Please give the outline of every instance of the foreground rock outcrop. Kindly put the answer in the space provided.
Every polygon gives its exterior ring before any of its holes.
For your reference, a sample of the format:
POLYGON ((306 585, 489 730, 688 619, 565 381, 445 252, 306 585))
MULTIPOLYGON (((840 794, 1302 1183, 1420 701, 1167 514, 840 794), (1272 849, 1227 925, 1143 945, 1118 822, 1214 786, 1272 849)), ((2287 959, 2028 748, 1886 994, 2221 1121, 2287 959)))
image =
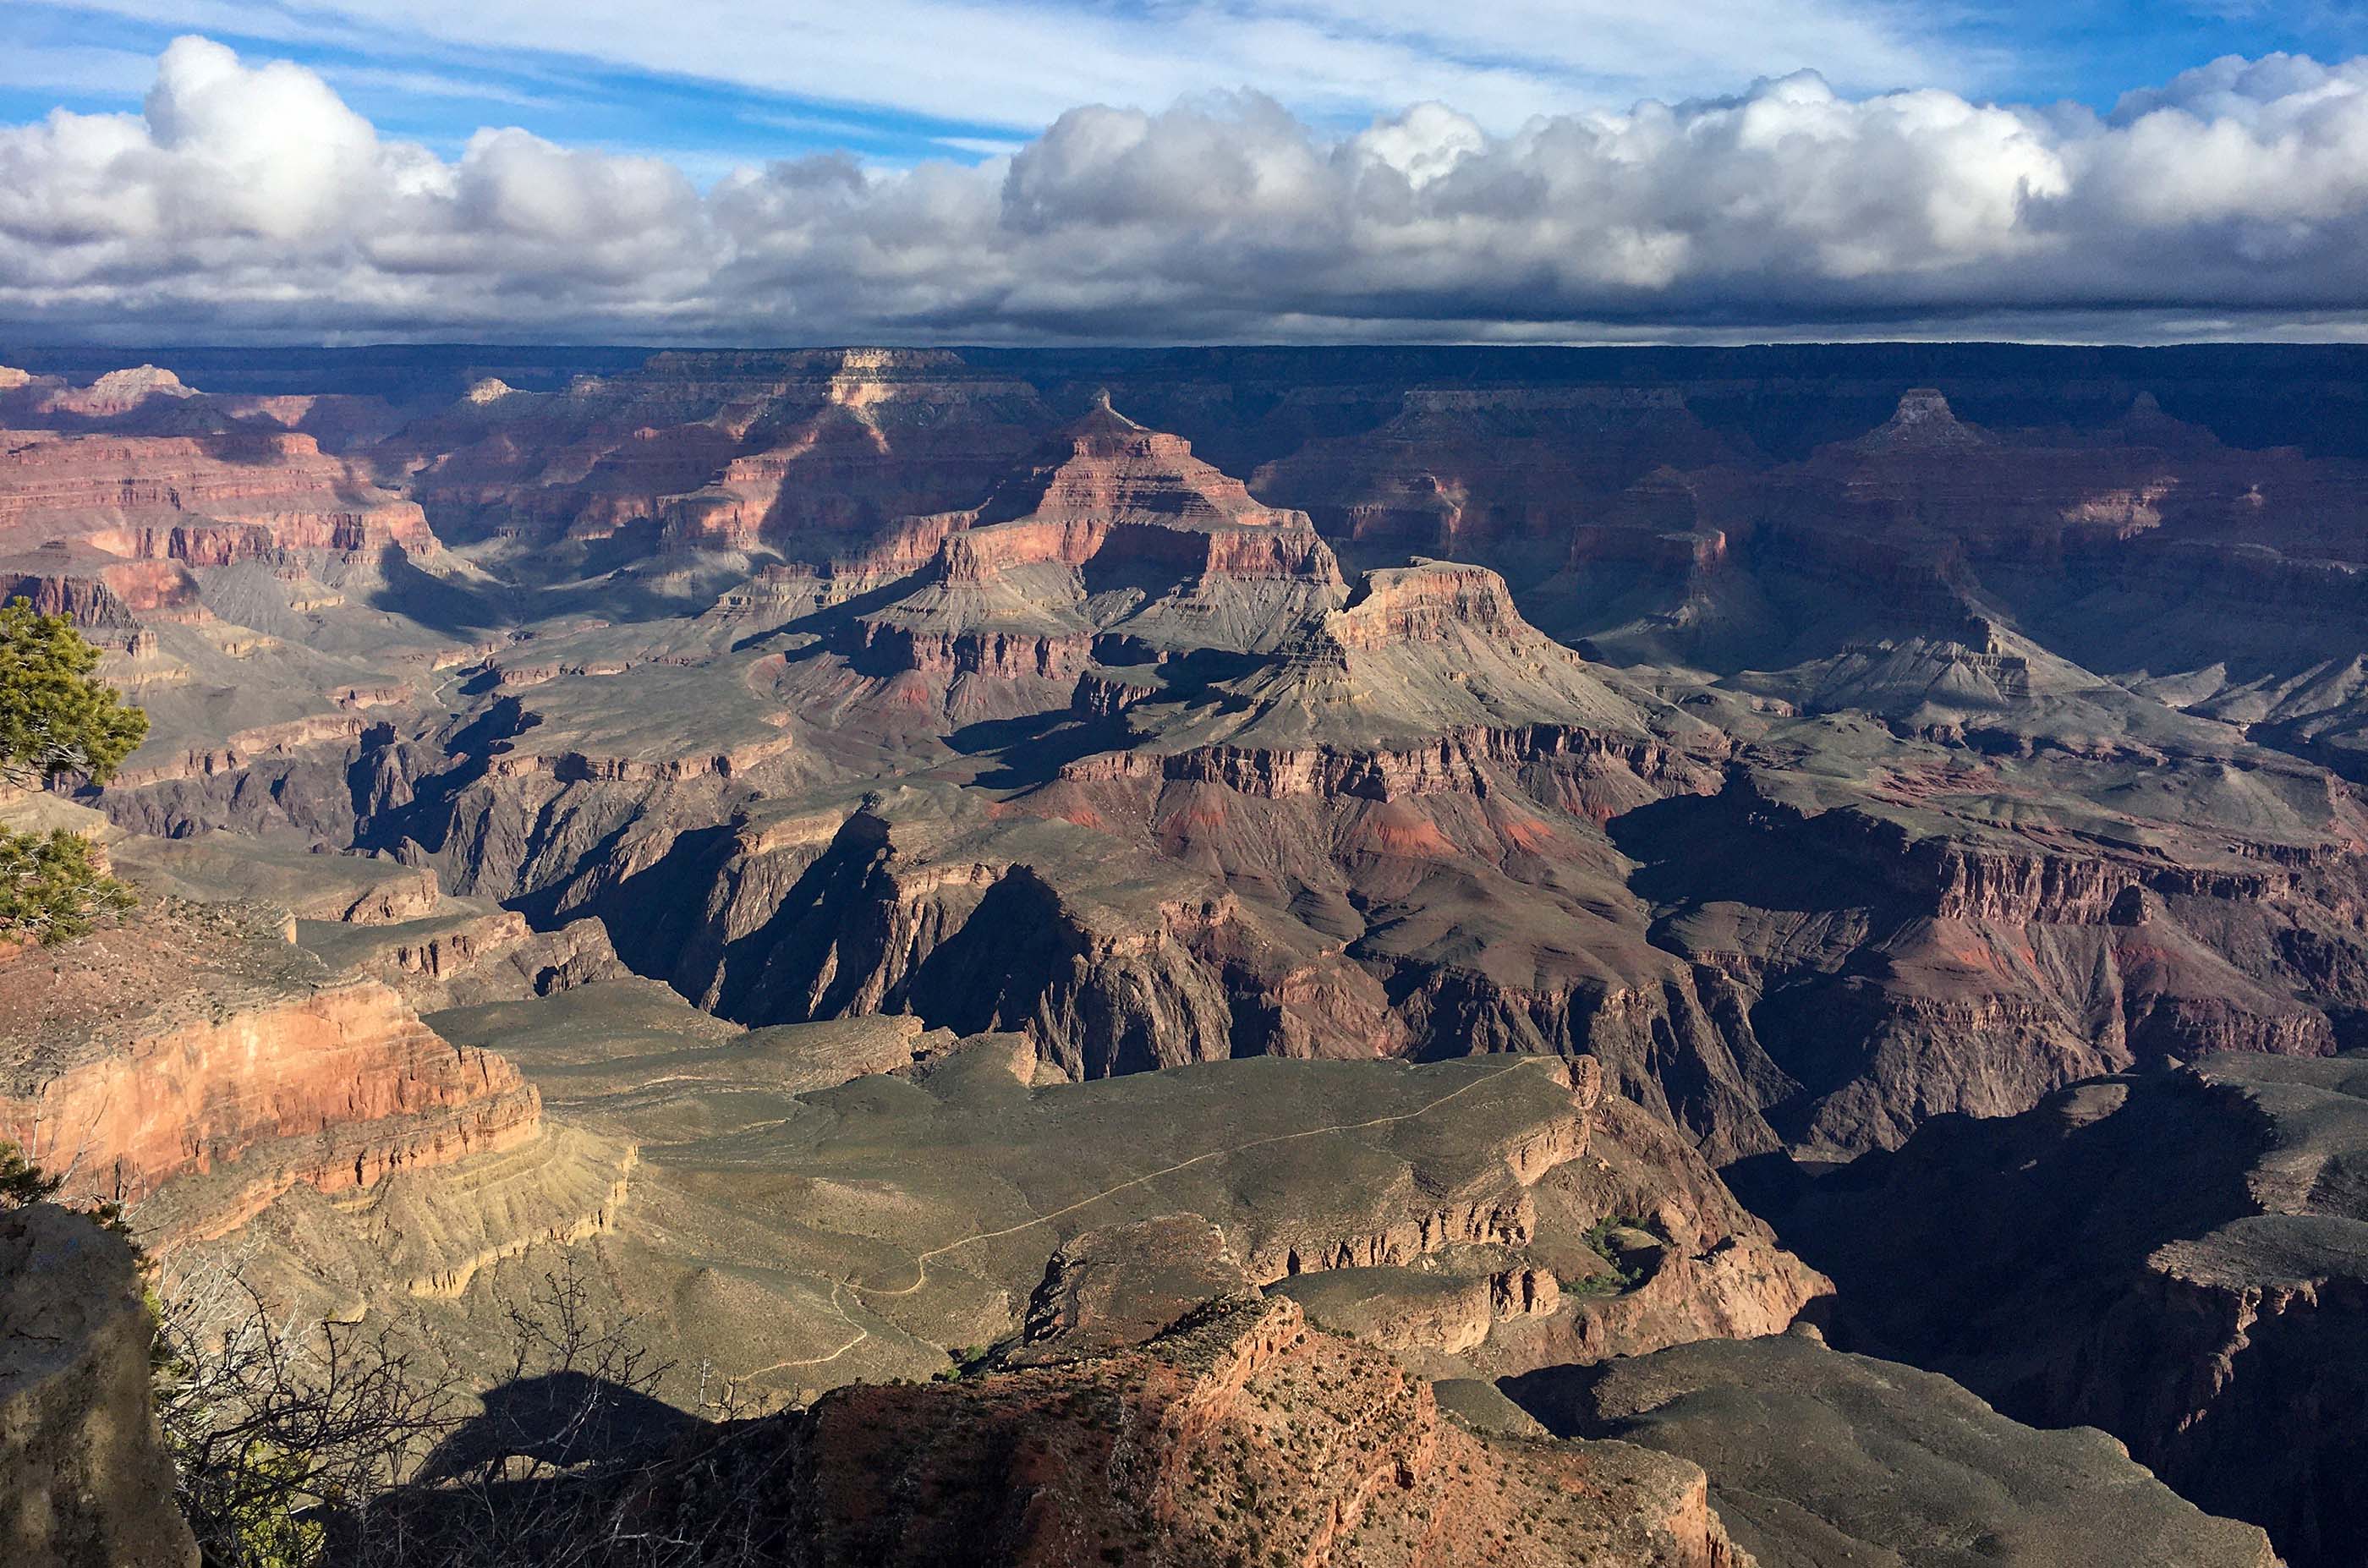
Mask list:
POLYGON ((0 1210, 0 1559, 35 1568, 197 1568, 198 1545, 173 1504, 173 1475, 159 1437, 150 1392, 150 1346, 154 1333, 130 1245, 85 1217, 46 1203, 0 1210))
POLYGON ((1087 1309, 1047 1310, 1010 1367, 934 1385, 843 1388, 803 1415, 778 1417, 711 1438, 637 1488, 625 1517, 638 1526, 689 1535, 716 1528, 752 1548, 751 1561, 786 1564, 1044 1565, 1152 1561, 1194 1565, 1279 1561, 1314 1565, 1660 1564, 1668 1568, 1746 1568, 1709 1505, 1702 1473, 1690 1464, 1621 1444, 1572 1444, 1486 1436, 1443 1415, 1429 1386, 1381 1353, 1311 1329, 1295 1303, 1243 1291, 1177 1307, 1178 1257, 1143 1256, 1189 1239, 1167 1225, 1099 1244, 1108 1278, 1087 1309), (1128 1272, 1153 1271, 1146 1302, 1128 1272))

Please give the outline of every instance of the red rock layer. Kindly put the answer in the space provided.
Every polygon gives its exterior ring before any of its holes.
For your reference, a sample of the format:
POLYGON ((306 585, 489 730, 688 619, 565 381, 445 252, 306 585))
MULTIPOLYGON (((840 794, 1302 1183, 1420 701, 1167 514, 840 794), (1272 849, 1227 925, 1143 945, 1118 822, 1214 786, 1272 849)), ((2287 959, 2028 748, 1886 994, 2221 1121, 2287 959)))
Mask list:
MULTIPOLYGON (((233 1224, 300 1180, 331 1191, 369 1185, 395 1168, 444 1164, 468 1153, 510 1147, 534 1135, 540 1121, 540 1097, 506 1059, 486 1051, 456 1049, 433 1033, 387 986, 367 980, 325 987, 311 994, 223 1008, 211 1015, 134 1024, 123 1046, 30 1083, 23 1071, 0 1103, 0 1133, 68 1176, 74 1192, 135 1202, 175 1180, 222 1172, 229 1186, 205 1207, 215 1228, 233 1224)), ((12 983, 34 983, 19 954, 12 983)))
POLYGON ((1212 783, 1260 800, 1304 797, 1393 801, 1436 793, 1486 793, 1487 767, 1545 764, 1580 777, 1632 777, 1665 790, 1688 792, 1715 788, 1716 770, 1701 756, 1658 741, 1600 733, 1576 726, 1537 725, 1515 729, 1461 727, 1420 746, 1396 749, 1204 747, 1164 756, 1139 752, 1106 752, 1063 766, 1059 778, 1076 783, 1154 779, 1170 783, 1212 783))

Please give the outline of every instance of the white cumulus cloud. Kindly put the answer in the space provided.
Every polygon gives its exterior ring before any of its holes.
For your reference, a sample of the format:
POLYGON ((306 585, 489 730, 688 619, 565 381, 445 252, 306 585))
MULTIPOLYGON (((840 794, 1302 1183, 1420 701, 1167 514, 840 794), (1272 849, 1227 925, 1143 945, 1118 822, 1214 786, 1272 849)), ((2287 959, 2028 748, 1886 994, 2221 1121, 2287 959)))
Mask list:
POLYGON ((2125 321, 2139 336, 2182 314, 2368 319, 2368 61, 2223 60, 2123 100, 2112 114, 1973 102, 1940 89, 1848 97, 1807 71, 1757 84, 1733 97, 1537 118, 1501 134, 1444 103, 1422 102, 1344 136, 1319 132, 1257 93, 1187 99, 1164 111, 1080 106, 1005 158, 882 174, 841 154, 736 171, 704 191, 666 161, 558 146, 514 128, 480 131, 455 157, 381 135, 312 71, 186 37, 166 50, 139 115, 55 114, 0 131, 0 321, 23 333, 218 339, 418 335, 759 341, 1074 337, 1152 340, 1370 335, 1574 335, 1644 328, 1677 333, 1938 323, 1967 317, 2125 321))

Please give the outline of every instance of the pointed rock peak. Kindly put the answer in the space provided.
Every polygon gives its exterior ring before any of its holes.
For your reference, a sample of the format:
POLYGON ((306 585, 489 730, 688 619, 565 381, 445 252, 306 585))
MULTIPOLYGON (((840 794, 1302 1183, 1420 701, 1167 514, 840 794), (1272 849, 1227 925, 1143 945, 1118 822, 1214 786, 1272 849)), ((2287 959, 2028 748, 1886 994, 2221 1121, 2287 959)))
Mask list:
POLYGON ((1861 450, 1942 450, 1984 445, 1987 439, 1976 427, 1959 422, 1943 393, 1937 389, 1922 388, 1904 392, 1893 418, 1857 444, 1861 450))
POLYGON ((1148 433, 1148 428, 1115 411, 1108 387, 1097 389, 1089 410, 1070 427, 1075 431, 1087 434, 1107 432, 1148 433))
POLYGON ((14 367, 0 366, 0 391, 16 390, 30 384, 36 379, 28 372, 14 367))
POLYGON ((1083 456, 1114 457, 1146 446, 1176 459, 1189 454, 1190 447, 1181 437, 1144 426, 1113 409, 1107 388, 1099 390, 1088 411, 1062 430, 1053 444, 1083 456))
POLYGON ((2205 426, 2188 423, 2166 412, 2152 391, 2141 391, 2120 424, 2125 439, 2167 450, 2189 450, 2206 449, 2219 446, 2218 437, 2205 426))
POLYGON ((481 405, 494 403, 512 394, 515 389, 498 378, 488 377, 471 383, 464 397, 469 403, 481 405))

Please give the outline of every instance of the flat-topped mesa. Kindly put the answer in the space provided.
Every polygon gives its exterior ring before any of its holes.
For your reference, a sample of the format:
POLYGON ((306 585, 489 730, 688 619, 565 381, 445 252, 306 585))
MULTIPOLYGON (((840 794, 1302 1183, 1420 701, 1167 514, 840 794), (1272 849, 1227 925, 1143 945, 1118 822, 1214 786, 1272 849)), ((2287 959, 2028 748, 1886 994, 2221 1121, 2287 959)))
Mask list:
POLYGON ((980 585, 1008 571, 1025 566, 1053 564, 1076 569, 1092 558, 1109 534, 1107 526, 1093 519, 1076 518, 1063 520, 1032 518, 951 532, 941 543, 931 569, 943 582, 980 585))
POLYGON ((1292 524, 1200 527, 1133 520, 1112 522, 1098 517, 1040 517, 955 531, 945 538, 935 570, 947 582, 978 584, 1016 567, 1051 563, 1079 570, 1091 562, 1163 567, 1180 573, 1243 580, 1337 580, 1338 569, 1328 547, 1309 528, 1292 524))
POLYGON ((749 350, 670 350, 654 354, 635 370, 620 375, 576 377, 565 394, 577 401, 630 398, 657 391, 686 402, 746 403, 877 384, 953 380, 977 376, 956 352, 941 349, 850 347, 779 351, 749 350))
POLYGON ((1407 566, 1365 573, 1327 628, 1332 637, 1348 649, 1372 650, 1402 642, 1442 642, 1460 629, 1484 636, 1518 640, 1543 639, 1517 611, 1502 576, 1484 567, 1422 560, 1407 566))
MULTIPOLYGON (((1706 726, 1634 692, 1523 620, 1497 574, 1474 565, 1428 561, 1363 574, 1344 608, 1315 611, 1252 669, 1211 689, 1208 700, 1162 705, 1147 722, 1131 714, 1138 744, 1067 761, 1056 775, 1065 785, 1217 785, 1247 797, 1401 801, 1440 793, 1482 798, 1513 777, 1560 809, 1600 820, 1663 795, 1715 790, 1727 741, 1706 726)), ((1105 677, 1073 689, 1073 711, 1112 713, 1136 708, 1141 696, 1105 677)))
POLYGON ((59 390, 44 399, 47 412, 72 414, 94 418, 130 413, 153 398, 188 399, 199 395, 196 390, 185 385, 175 373, 151 364, 106 372, 86 388, 59 390))
POLYGON ((1418 737, 1576 729, 1643 739, 1650 729, 1645 713, 1577 654, 1541 633, 1520 615, 1497 573, 1462 563, 1424 561, 1365 574, 1342 608, 1314 618, 1269 666, 1235 685, 1238 694, 1259 707, 1264 718, 1240 728, 1237 742, 1258 732, 1279 740, 1291 733, 1368 751, 1418 737))
POLYGON ((0 426, 41 430, 62 426, 79 428, 100 423, 149 429, 201 426, 209 422, 210 399, 181 382, 172 371, 149 365, 107 372, 87 386, 75 386, 60 377, 0 368, 0 426))
POLYGON ((1858 451, 1872 454, 1905 454, 1960 451, 1991 445, 1991 438, 1977 427, 1959 422, 1941 391, 1925 388, 1905 391, 1891 420, 1853 445, 1858 451))

